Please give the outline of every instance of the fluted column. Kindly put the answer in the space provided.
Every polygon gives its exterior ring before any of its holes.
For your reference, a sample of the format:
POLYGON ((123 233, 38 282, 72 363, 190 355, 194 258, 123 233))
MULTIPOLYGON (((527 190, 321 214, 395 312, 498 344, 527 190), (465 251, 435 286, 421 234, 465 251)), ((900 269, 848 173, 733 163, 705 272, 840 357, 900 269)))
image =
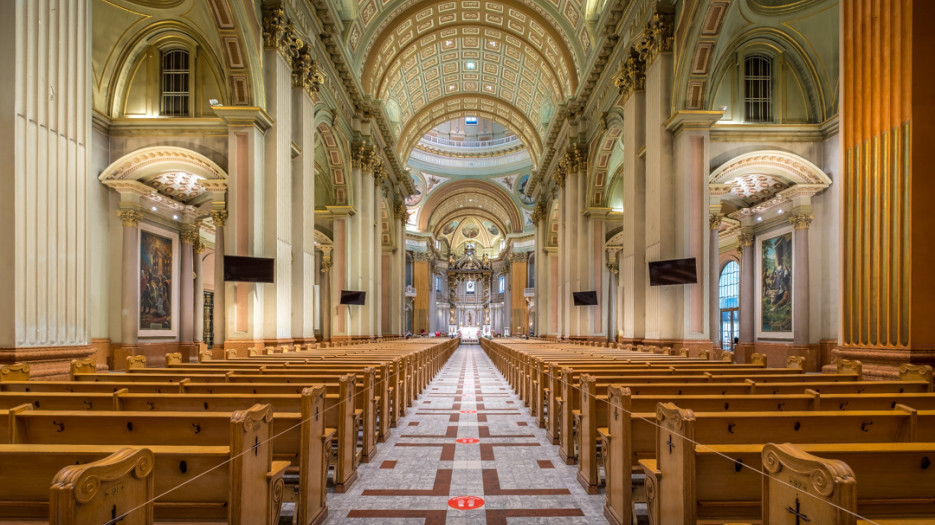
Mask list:
POLYGON ((721 214, 711 214, 709 217, 709 224, 710 228, 709 237, 709 262, 708 266, 709 272, 708 282, 709 334, 715 349, 720 347, 720 313, 719 290, 719 230, 722 219, 721 214))
POLYGON ((374 195, 373 218, 371 227, 372 235, 371 253, 373 258, 373 289, 372 316, 370 336, 375 337, 381 337, 383 332, 383 266, 384 256, 382 238, 382 213, 383 183, 387 177, 387 172, 381 164, 374 171, 374 195))
POLYGON ((180 280, 180 290, 179 299, 180 305, 179 336, 180 348, 183 352, 190 351, 194 341, 194 308, 195 304, 194 293, 194 261, 193 246, 198 240, 198 232, 193 225, 188 224, 183 226, 181 233, 180 280))
POLYGON ((194 339, 196 343, 204 342, 204 282, 202 264, 202 257, 205 247, 204 243, 200 235, 200 227, 196 231, 196 240, 192 247, 193 252, 194 296, 194 339))
POLYGON ((741 252, 740 309, 740 343, 751 346, 754 341, 755 311, 755 300, 757 293, 755 286, 755 252, 753 248, 754 238, 751 230, 743 230, 739 236, 738 243, 738 248, 741 252))
POLYGON ((332 337, 332 321, 334 317, 332 313, 332 278, 331 271, 332 267, 331 252, 323 250, 321 258, 321 274, 320 278, 321 286, 320 292, 321 324, 322 340, 326 341, 330 341, 332 337))
POLYGON ((215 348, 222 348, 227 335, 226 312, 227 305, 226 300, 226 285, 224 278, 225 232, 225 224, 229 215, 225 208, 218 210, 212 210, 211 217, 215 226, 215 250, 214 318, 213 322, 214 328, 213 344, 215 348))
POLYGON ((117 214, 123 225, 123 246, 121 280, 121 346, 130 349, 129 354, 137 346, 139 327, 139 296, 140 282, 137 270, 139 257, 139 225, 143 217, 142 213, 136 207, 118 209, 117 214))
POLYGON ((808 233, 813 217, 809 210, 794 210, 789 219, 794 228, 793 241, 794 264, 793 287, 793 331, 794 345, 803 347, 809 345, 810 299, 808 233))

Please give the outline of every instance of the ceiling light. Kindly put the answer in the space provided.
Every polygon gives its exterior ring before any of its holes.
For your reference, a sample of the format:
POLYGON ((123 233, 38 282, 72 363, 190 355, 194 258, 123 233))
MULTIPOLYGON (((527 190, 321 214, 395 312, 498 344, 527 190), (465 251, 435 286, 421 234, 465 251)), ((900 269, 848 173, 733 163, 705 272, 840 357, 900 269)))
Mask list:
POLYGON ((445 44, 446 46, 450 46, 452 45, 452 41, 450 40, 446 40, 445 44))
POLYGON ((763 221, 762 220, 762 217, 760 216, 758 216, 756 220, 759 222, 763 221))
POLYGON ((493 90, 493 86, 491 85, 486 85, 485 88, 486 90, 491 91, 493 90))
POLYGON ((497 46, 497 42, 493 41, 489 41, 489 45, 492 47, 496 47, 497 46))
POLYGON ((150 209, 154 212, 158 211, 157 210, 157 207, 154 206, 150 209))
POLYGON ((476 68, 476 62, 472 61, 468 61, 466 64, 466 69, 471 70, 477 69, 476 68))
POLYGON ((176 220, 180 219, 179 218, 178 215, 173 215, 173 219, 176 220))
POLYGON ((783 211, 781 208, 779 211, 778 209, 778 214, 782 214, 783 212, 783 211))
POLYGON ((450 85, 449 88, 449 90, 453 90, 455 89, 455 85, 450 85))

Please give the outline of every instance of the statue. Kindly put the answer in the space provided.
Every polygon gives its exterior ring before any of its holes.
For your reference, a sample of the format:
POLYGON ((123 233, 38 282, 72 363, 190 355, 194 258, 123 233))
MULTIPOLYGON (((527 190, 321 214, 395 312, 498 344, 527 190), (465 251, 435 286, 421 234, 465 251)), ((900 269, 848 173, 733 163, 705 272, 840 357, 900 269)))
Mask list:
POLYGON ((470 312, 468 312, 466 326, 473 326, 473 320, 472 313, 470 312))
POLYGON ((454 325, 456 322, 456 311, 454 307, 450 308, 449 324, 454 325))
POLYGON ((483 255, 482 264, 482 268, 486 268, 485 269, 489 267, 489 259, 487 254, 486 253, 483 255))
POLYGON ((484 316, 484 324, 486 325, 490 325, 489 304, 490 303, 485 303, 484 306, 483 310, 484 316))
POLYGON ((455 264, 455 261, 453 253, 450 253, 449 256, 448 262, 449 268, 453 268, 455 264))

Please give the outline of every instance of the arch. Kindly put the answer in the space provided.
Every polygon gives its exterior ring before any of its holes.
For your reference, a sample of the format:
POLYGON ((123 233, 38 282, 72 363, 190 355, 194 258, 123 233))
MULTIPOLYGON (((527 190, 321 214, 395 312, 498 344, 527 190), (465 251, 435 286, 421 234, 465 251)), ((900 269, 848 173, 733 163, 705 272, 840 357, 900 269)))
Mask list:
POLYGON ((489 119, 505 127, 521 138, 529 152, 535 166, 542 147, 542 143, 534 125, 521 110, 493 96, 480 94, 467 96, 459 95, 446 96, 423 108, 414 116, 399 135, 398 152, 401 158, 408 158, 416 143, 433 127, 443 122, 466 116, 476 116, 489 119))
POLYGON ((321 143, 324 149, 327 166, 330 173, 334 191, 335 205, 347 205, 350 192, 349 174, 348 163, 342 145, 333 130, 332 126, 316 114, 315 118, 317 135, 321 138, 321 143))
MULTIPOLYGON (((109 56, 106 67, 113 63, 109 82, 105 82, 104 107, 109 117, 124 116, 127 98, 130 94, 131 85, 142 63, 147 57, 147 50, 151 47, 164 50, 174 47, 189 51, 191 64, 190 68, 194 71, 199 57, 206 57, 210 73, 213 75, 219 90, 218 97, 222 104, 232 104, 230 87, 224 80, 230 73, 220 58, 223 54, 222 50, 210 45, 213 39, 208 39, 195 28, 172 19, 159 20, 140 29, 125 44, 117 43, 121 50, 112 61, 109 56), (203 55, 198 51, 204 51, 203 55)), ((190 86, 193 100, 191 104, 194 111, 197 101, 194 97, 198 90, 191 85, 197 80, 193 77, 190 82, 190 86)), ((161 82, 157 77, 153 82, 161 82)))
POLYGON ((518 233, 522 232, 523 226, 522 216, 509 194, 495 184, 486 181, 469 179, 464 180, 448 182, 426 200, 419 212, 418 227, 420 231, 430 231, 433 215, 440 210, 445 210, 444 216, 451 211, 442 206, 447 203, 451 206, 459 206, 465 213, 477 208, 477 204, 466 199, 482 197, 501 208, 506 217, 499 220, 499 225, 504 233, 511 232, 518 233), (462 206, 470 203, 466 208, 462 206))
POLYGON ((819 185, 825 188, 832 183, 831 179, 817 166, 801 156, 791 153, 778 150, 760 150, 738 156, 725 163, 712 172, 709 178, 709 184, 727 184, 736 179, 752 174, 768 174, 779 178, 791 184, 802 185, 819 185))
POLYGON ((589 172, 587 193, 588 197, 586 206, 605 206, 610 185, 608 174, 611 170, 616 168, 614 153, 623 132, 623 118, 618 109, 614 109, 612 113, 608 115, 606 122, 606 129, 593 144, 588 164, 589 172))
POLYGON ((103 184, 121 193, 129 193, 144 197, 178 211, 193 213, 202 205, 217 199, 218 194, 226 193, 228 176, 216 163, 200 153, 184 148, 169 146, 154 146, 138 149, 116 160, 101 172, 99 179, 103 184))

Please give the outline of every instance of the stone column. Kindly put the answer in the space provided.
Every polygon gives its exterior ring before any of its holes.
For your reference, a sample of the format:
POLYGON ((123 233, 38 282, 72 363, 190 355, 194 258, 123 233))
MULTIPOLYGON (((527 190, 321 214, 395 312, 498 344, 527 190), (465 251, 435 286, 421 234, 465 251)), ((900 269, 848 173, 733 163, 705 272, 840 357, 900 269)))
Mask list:
POLYGON ((608 259, 606 265, 609 272, 609 276, 608 297, 606 302, 607 308, 607 329, 606 331, 608 340, 616 343, 619 326, 619 321, 620 317, 618 312, 620 301, 618 297, 619 273, 619 254, 622 249, 618 246, 607 249, 607 255, 608 259))
MULTIPOLYGON (((740 339, 742 354, 752 350, 755 335, 754 331, 755 323, 755 299, 758 295, 756 290, 754 237, 751 229, 744 228, 739 235, 738 244, 738 249, 741 253, 740 306, 740 339)), ((737 355, 740 362, 746 362, 741 355, 737 355)))
POLYGON ((719 289, 719 230, 723 217, 717 213, 709 215, 709 224, 710 228, 709 237, 709 263, 708 292, 709 326, 710 338, 713 343, 715 349, 720 348, 720 312, 719 289))
POLYGON ((213 322, 214 328, 213 344, 215 348, 223 348, 227 333, 226 314, 226 284, 224 280, 225 231, 224 227, 227 220, 228 214, 226 209, 211 210, 211 217, 215 226, 215 253, 214 318, 213 322))
MULTIPOLYGON (((125 349, 126 355, 133 355, 137 349, 138 340, 140 307, 139 300, 140 279, 138 271, 139 265, 139 225, 143 216, 137 207, 119 208, 117 214, 123 225, 123 244, 121 282, 122 280, 121 305, 121 346, 125 349)), ((123 363, 114 363, 119 366, 123 363)))
POLYGON ((381 165, 374 170, 374 191, 373 220, 371 225, 372 237, 371 251, 373 260, 373 282, 372 286, 373 292, 371 331, 370 336, 378 338, 382 336, 383 314, 383 244, 382 240, 383 204, 383 184, 387 177, 387 170, 381 165))
POLYGON ((563 330, 565 339, 579 335, 579 327, 577 311, 573 305, 572 295, 574 291, 578 291, 578 268, 584 262, 579 259, 577 251, 577 236, 578 218, 580 211, 578 207, 578 195, 577 170, 572 170, 566 167, 565 194, 563 201, 565 225, 564 223, 566 245, 560 247, 561 253, 566 257, 563 298, 564 302, 563 312, 564 316, 563 330))
POLYGON ((204 285, 202 265, 202 257, 205 247, 204 243, 200 235, 200 227, 196 227, 196 240, 192 247, 193 251, 194 294, 194 339, 196 343, 204 343, 204 285))
MULTIPOLYGON (((641 341, 645 336, 646 260, 646 166, 645 155, 624 154, 623 163, 623 197, 624 201, 623 228, 623 247, 620 274, 622 293, 622 335, 625 342, 641 341)), ((624 114, 622 138, 625 152, 637 152, 646 147, 646 122, 645 63, 640 53, 632 47, 626 54, 620 71, 615 78, 615 84, 619 89, 624 114)))
POLYGON ((265 152, 262 196, 264 201, 263 226, 265 234, 261 255, 275 258, 275 283, 256 286, 264 290, 262 305, 262 339, 268 342, 292 341, 293 299, 292 266, 303 261, 293 259, 292 204, 293 187, 292 166, 292 65, 297 55, 297 40, 291 24, 282 7, 263 11, 263 21, 265 110, 275 123, 266 133, 264 142, 265 152))
POLYGON ((332 321, 334 317, 332 310, 332 276, 330 272, 332 267, 331 252, 323 250, 321 258, 321 274, 320 278, 321 286, 320 292, 321 326, 322 340, 326 341, 330 341, 332 337, 332 321))
POLYGON ((808 235, 809 227, 814 217, 809 210, 793 210, 793 214, 789 218, 790 223, 794 226, 793 243, 794 260, 793 289, 793 330, 794 346, 799 347, 807 347, 809 343, 810 300, 809 289, 809 262, 808 235))
POLYGON ((193 225, 185 224, 181 232, 180 283, 179 305, 180 303, 179 335, 180 351, 186 361, 196 354, 193 349, 195 331, 194 322, 195 318, 194 309, 195 305, 194 288, 194 262, 193 245, 197 242, 199 234, 193 225))

